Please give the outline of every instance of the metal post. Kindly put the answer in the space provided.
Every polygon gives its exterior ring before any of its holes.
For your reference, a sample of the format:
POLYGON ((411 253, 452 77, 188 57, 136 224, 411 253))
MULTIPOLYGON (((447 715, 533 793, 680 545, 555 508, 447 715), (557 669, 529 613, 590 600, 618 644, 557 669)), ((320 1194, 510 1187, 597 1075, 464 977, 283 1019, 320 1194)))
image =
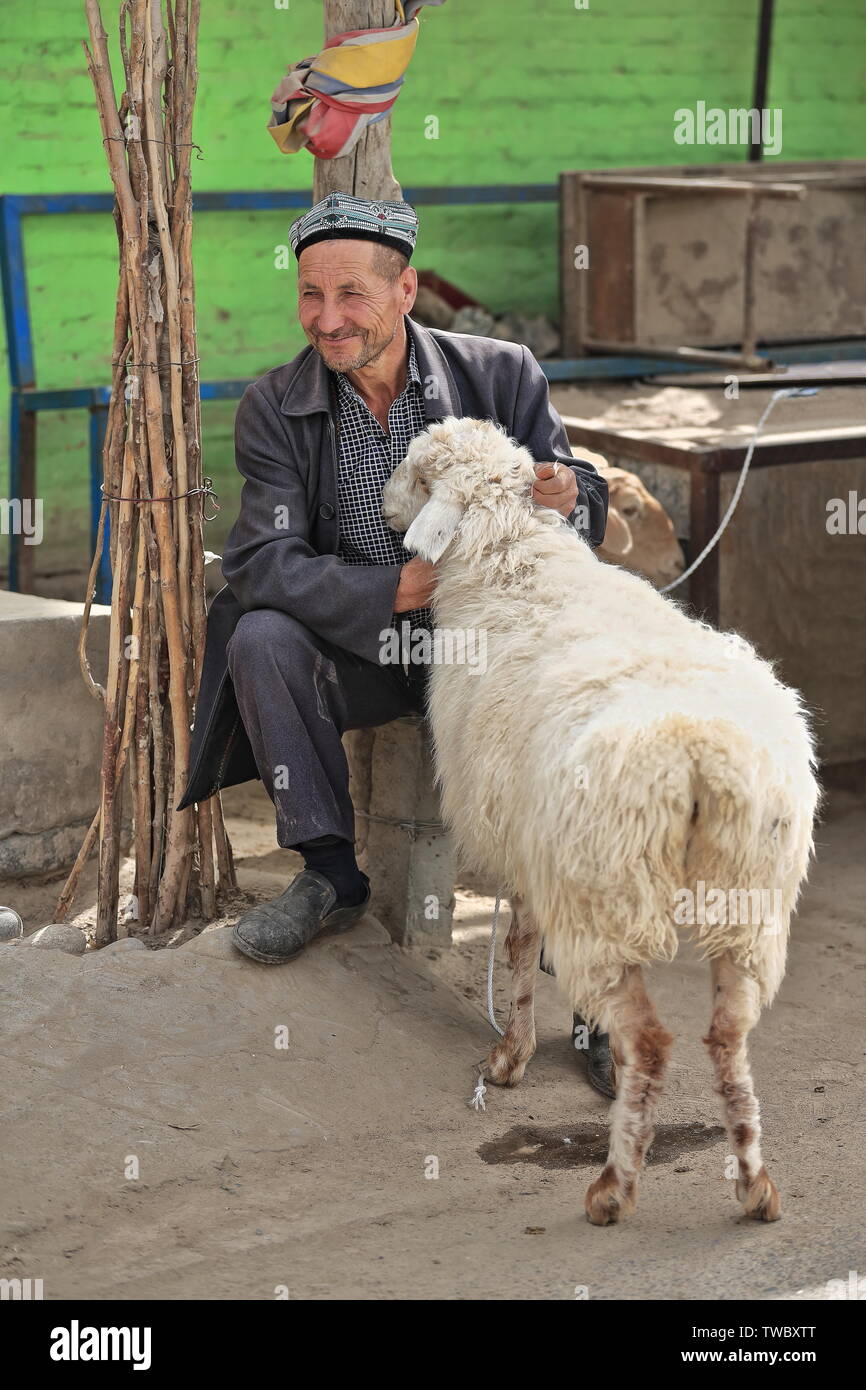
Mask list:
MULTIPOLYGON (((108 419, 108 405, 97 405, 89 409, 90 516, 91 557, 96 549, 99 520, 102 504, 103 461, 102 457, 108 419)), ((104 531, 102 549, 95 579, 95 601, 100 604, 110 604, 112 579, 110 561, 110 520, 107 510, 104 531)))
POLYGON ((36 413, 26 409, 20 392, 13 390, 10 397, 10 423, 9 504, 19 503, 20 513, 16 520, 14 509, 10 509, 11 524, 9 539, 9 591, 29 593, 33 591, 33 547, 24 544, 22 531, 16 521, 23 520, 24 503, 28 500, 35 504, 36 413))
MULTIPOLYGON (((755 74, 752 107, 760 115, 766 107, 774 0, 761 0, 755 74)), ((762 137, 760 133, 756 141, 753 137, 750 145, 748 158, 750 162, 760 162, 763 157, 763 146, 762 137)))
MULTIPOLYGON (((690 562, 699 555, 717 530, 719 521, 720 483, 718 472, 703 471, 698 467, 692 466, 690 472, 690 517, 689 556, 690 562)), ((718 626, 720 613, 719 600, 719 550, 717 546, 707 557, 689 581, 689 603, 695 615, 714 626, 718 626)), ((707 454, 701 462, 705 465, 713 456, 707 454)))

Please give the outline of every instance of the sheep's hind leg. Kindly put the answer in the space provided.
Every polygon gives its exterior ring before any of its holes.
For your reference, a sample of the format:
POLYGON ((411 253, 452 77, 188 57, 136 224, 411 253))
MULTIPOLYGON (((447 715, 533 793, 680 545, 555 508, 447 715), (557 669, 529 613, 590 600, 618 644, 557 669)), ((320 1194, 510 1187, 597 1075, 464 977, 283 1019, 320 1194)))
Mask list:
POLYGON ((527 1064, 535 1052, 534 993, 540 953, 540 934, 522 899, 516 897, 511 899, 512 919, 505 946, 512 972, 512 998, 508 1021, 503 1038, 492 1047, 484 1066, 484 1073, 490 1081, 499 1085, 516 1086, 522 1078, 527 1064))
POLYGON ((759 1106, 754 1090, 747 1054, 747 1035, 759 1018, 760 1006, 757 984, 737 966, 728 952, 711 960, 714 1007, 709 1034, 705 1039, 715 1067, 716 1090, 722 1099, 724 1117, 738 1172, 736 1191, 747 1215, 757 1220, 776 1221, 781 1215, 780 1196, 762 1161, 760 1146, 761 1131, 759 1106))
POLYGON ((665 1067, 672 1037, 661 1025, 646 991, 641 968, 629 965, 624 971, 617 986, 605 997, 600 1014, 600 1025, 609 1032, 616 1065, 617 1097, 611 1108, 611 1130, 607 1163, 599 1178, 589 1186, 586 1196, 585 1207, 588 1220, 595 1225, 614 1224, 631 1212, 636 1204, 638 1181, 645 1154, 653 1137, 653 1115, 661 1091, 665 1067))

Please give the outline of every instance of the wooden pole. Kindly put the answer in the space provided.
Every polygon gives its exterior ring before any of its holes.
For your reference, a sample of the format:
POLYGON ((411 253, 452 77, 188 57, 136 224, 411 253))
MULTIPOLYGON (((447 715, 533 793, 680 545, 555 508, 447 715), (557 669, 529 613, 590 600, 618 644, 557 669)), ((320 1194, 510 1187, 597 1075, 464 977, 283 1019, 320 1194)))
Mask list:
MULTIPOLYGON (((402 192, 391 167, 391 118, 389 114, 385 119, 368 127, 353 150, 347 155, 329 160, 315 158, 313 202, 319 202, 331 192, 341 192, 372 199, 401 200, 402 192)), ((324 0, 325 40, 345 31, 391 26, 397 18, 393 0, 324 0)))
POLYGON ((86 634, 96 562, 90 576, 79 660, 92 694, 105 702, 100 806, 58 903, 57 921, 68 913, 84 863, 98 838, 99 854, 96 943, 105 944, 117 936, 121 829, 125 772, 131 771, 135 889, 141 922, 153 936, 177 925, 194 912, 212 918, 216 910, 215 861, 221 892, 236 889, 233 864, 218 799, 192 810, 176 811, 188 781, 191 719, 202 668, 206 617, 202 526, 203 506, 199 400, 194 303, 190 166, 200 0, 121 0, 119 38, 125 90, 118 106, 98 0, 84 0, 91 45, 85 45, 116 202, 121 278, 114 329, 114 377, 104 455, 104 517, 111 518, 112 600, 106 687, 93 680, 86 654, 86 634))

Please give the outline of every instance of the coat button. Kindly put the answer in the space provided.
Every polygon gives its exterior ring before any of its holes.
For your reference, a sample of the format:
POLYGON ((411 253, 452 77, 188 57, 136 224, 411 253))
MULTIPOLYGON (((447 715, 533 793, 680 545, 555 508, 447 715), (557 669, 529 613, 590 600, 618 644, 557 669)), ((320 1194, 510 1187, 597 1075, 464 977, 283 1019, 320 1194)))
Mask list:
POLYGON ((328 503, 325 503, 320 506, 319 511, 320 517, 326 520, 329 520, 333 518, 335 514, 335 510, 332 504, 328 503))

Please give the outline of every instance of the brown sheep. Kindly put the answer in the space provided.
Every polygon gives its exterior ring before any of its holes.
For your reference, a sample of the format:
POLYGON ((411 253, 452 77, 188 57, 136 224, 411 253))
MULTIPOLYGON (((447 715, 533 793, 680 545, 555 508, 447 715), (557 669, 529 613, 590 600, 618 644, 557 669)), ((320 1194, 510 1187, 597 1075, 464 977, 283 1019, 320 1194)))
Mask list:
POLYGON ((650 493, 637 475, 623 469, 609 466, 602 456, 576 446, 572 451, 576 457, 589 459, 603 475, 609 485, 609 508, 605 539, 597 551, 599 558, 646 577, 657 589, 675 580, 684 570, 684 557, 671 518, 659 501, 650 493))

